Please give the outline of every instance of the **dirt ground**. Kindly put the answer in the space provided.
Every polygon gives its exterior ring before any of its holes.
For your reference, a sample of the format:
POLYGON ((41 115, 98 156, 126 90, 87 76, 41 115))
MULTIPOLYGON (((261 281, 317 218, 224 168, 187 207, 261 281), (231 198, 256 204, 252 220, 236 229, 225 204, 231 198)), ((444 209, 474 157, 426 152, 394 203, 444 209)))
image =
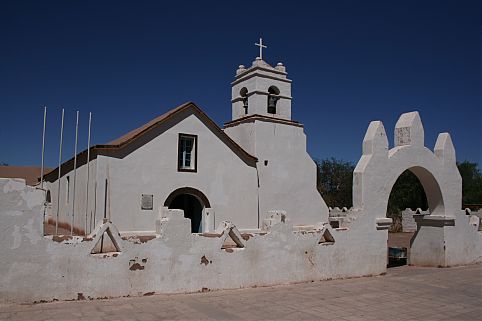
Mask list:
MULTIPOLYGON (((50 224, 46 222, 44 222, 44 235, 54 235, 55 233, 55 226, 54 224, 50 224)), ((71 233, 70 229, 66 229, 59 226, 58 229, 58 235, 70 235, 71 233)), ((75 236, 75 233, 74 234, 75 236)))

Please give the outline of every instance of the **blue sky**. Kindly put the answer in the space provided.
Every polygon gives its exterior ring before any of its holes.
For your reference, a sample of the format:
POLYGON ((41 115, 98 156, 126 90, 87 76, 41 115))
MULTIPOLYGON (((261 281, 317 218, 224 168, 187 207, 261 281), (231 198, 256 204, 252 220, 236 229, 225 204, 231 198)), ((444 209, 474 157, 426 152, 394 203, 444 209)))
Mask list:
POLYGON ((322 159, 330 157, 356 162, 360 157, 362 140, 370 120, 382 120, 392 143, 394 125, 401 113, 416 110, 420 112, 425 129, 426 146, 433 148, 438 132, 451 132, 459 161, 468 160, 481 164, 481 68, 480 1, 343 1, 293 1, 286 5, 282 1, 231 2, 189 1, 165 3, 161 1, 4 1, 0 4, 0 107, 2 112, 0 132, 0 161, 15 165, 40 165, 43 105, 48 105, 46 164, 55 168, 57 162, 61 106, 66 109, 63 161, 73 156, 76 110, 80 111, 79 151, 86 148, 88 111, 93 113, 92 144, 105 143, 187 101, 193 101, 220 125, 231 119, 230 83, 239 64, 249 65, 259 52, 254 45, 261 35, 268 47, 264 52, 264 59, 273 65, 283 61, 293 82, 293 119, 303 123, 308 137, 308 150, 313 158, 322 159))

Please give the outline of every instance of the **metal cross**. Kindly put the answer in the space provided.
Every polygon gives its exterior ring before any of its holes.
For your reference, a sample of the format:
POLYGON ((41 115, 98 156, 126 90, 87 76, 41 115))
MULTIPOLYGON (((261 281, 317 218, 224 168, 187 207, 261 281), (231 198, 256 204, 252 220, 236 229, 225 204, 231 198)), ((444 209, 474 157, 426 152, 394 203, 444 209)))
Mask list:
POLYGON ((260 52, 259 56, 261 60, 263 59, 262 56, 262 50, 263 48, 267 48, 267 46, 263 45, 262 38, 260 38, 259 43, 255 43, 255 45, 259 47, 260 52))

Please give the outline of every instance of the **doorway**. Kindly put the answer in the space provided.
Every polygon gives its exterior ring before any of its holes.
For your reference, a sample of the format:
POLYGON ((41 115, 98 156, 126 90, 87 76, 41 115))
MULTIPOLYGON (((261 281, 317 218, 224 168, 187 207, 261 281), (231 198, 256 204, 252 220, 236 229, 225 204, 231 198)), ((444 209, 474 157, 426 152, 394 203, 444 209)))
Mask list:
POLYGON ((204 208, 209 208, 210 206, 209 202, 205 195, 198 190, 189 187, 185 187, 176 190, 169 195, 164 204, 164 205, 170 209, 182 209, 184 212, 184 217, 191 220, 191 233, 201 233, 203 224, 202 220, 204 208))

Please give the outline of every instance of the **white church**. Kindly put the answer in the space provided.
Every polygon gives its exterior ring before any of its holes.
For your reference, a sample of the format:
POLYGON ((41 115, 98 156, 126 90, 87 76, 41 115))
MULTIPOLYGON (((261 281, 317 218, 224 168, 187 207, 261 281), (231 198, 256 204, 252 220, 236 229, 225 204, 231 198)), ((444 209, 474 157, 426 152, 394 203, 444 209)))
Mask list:
POLYGON ((425 146, 425 134, 420 115, 415 111, 402 114, 394 127, 394 141, 391 148, 383 122, 371 121, 362 142, 362 154, 353 173, 353 208, 328 210, 316 187, 317 167, 306 151, 306 138, 302 124, 291 119, 291 82, 282 63, 273 67, 263 61, 261 53, 249 68, 239 65, 232 86, 232 119, 220 129, 195 103, 186 103, 107 144, 93 146, 45 175, 44 188, 28 186, 24 179, 0 178, 0 257, 0 303, 144 295, 156 293, 181 293, 341 278, 380 275, 387 271, 388 230, 393 220, 386 215, 390 193, 398 177, 408 169, 416 175, 425 190, 429 208, 424 214, 411 214, 416 226, 407 256, 410 265, 442 267, 480 263, 482 259, 482 215, 462 208, 462 179, 456 165, 456 152, 449 133, 440 133, 433 148, 425 146), (55 223, 55 234, 50 232, 55 223))
POLYGON ((221 128, 193 103, 189 102, 171 110, 123 136, 104 145, 97 145, 90 148, 88 161, 86 150, 78 154, 76 171, 73 158, 61 165, 59 183, 59 168, 55 169, 45 175, 47 190, 47 218, 65 227, 72 225, 78 233, 89 234, 100 220, 107 219, 113 222, 122 234, 155 234, 157 220, 161 208, 183 209, 185 217, 191 219, 191 233, 213 231, 221 221, 228 220, 241 229, 259 229, 267 212, 275 210, 287 211, 292 224, 302 225, 328 221, 328 209, 316 187, 317 168, 306 150, 306 138, 302 124, 291 119, 291 80, 287 78, 286 67, 280 63, 273 67, 263 60, 260 46, 260 55, 248 68, 240 64, 232 84, 232 119, 221 128))

